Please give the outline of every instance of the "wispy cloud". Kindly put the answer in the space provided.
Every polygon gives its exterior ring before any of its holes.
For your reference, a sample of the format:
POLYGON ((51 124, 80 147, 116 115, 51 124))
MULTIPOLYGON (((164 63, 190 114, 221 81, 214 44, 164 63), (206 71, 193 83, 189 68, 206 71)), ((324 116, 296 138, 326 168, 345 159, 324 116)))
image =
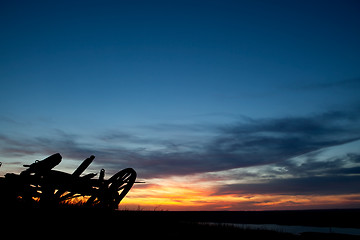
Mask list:
POLYGON ((332 159, 328 159, 325 161, 319 161, 310 156, 305 161, 303 160, 300 164, 294 159, 275 164, 260 174, 267 177, 258 176, 258 181, 251 183, 245 183, 227 184, 219 187, 214 195, 238 194, 238 195, 261 194, 288 195, 321 195, 344 194, 358 194, 359 190, 358 186, 360 183, 360 154, 351 154, 340 158, 332 159))
POLYGON ((267 182, 261 183, 239 184, 229 184, 219 188, 215 195, 237 194, 241 195, 252 194, 260 194, 295 195, 320 195, 343 194, 348 194, 359 193, 360 175, 354 176, 336 176, 314 177, 291 178, 283 179, 274 179, 267 182))
POLYGON ((13 157, 30 154, 50 154, 56 152, 61 152, 65 158, 78 159, 83 159, 92 154, 97 156, 96 161, 107 168, 132 167, 136 168, 143 177, 154 177, 176 175, 184 175, 233 169, 238 168, 280 163, 292 157, 327 147, 343 144, 360 138, 360 116, 359 112, 336 111, 305 117, 290 117, 267 119, 243 119, 239 122, 224 126, 210 126, 202 127, 189 125, 173 126, 166 125, 163 130, 160 126, 150 127, 147 131, 153 134, 141 135, 135 135, 130 132, 114 130, 93 137, 84 141, 84 137, 58 131, 52 136, 37 136, 30 138, 24 138, 2 134, 0 138, 1 144, 0 151, 3 156, 13 157), (173 134, 175 129, 177 133, 184 132, 178 139, 178 134, 173 134), (161 134, 155 134, 161 130, 161 134))

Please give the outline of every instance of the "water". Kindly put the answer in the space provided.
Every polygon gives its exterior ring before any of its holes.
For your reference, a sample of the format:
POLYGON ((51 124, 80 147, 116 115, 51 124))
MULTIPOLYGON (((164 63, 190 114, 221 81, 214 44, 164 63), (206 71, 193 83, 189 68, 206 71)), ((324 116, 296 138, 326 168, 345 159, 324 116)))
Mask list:
POLYGON ((285 232, 295 234, 300 234, 306 232, 331 233, 345 234, 354 235, 360 235, 360 228, 347 228, 327 227, 323 227, 301 226, 292 226, 272 224, 248 224, 226 223, 203 222, 199 224, 216 225, 223 225, 236 227, 244 229, 261 230, 268 230, 281 232, 285 232))

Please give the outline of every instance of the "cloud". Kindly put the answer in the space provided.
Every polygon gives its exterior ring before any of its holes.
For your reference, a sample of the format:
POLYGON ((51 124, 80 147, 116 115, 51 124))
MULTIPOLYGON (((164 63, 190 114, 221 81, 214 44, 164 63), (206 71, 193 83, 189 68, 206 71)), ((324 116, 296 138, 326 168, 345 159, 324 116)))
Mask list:
POLYGON ((307 117, 290 117, 274 119, 266 119, 254 120, 244 123, 237 123, 230 126, 221 127, 221 132, 207 147, 207 152, 217 153, 218 155, 227 154, 234 156, 235 165, 238 167, 279 162, 294 156, 320 149, 325 147, 337 145, 356 140, 360 137, 358 124, 359 118, 358 114, 339 112, 329 112, 324 114, 307 117))
POLYGON ((290 175, 296 177, 304 177, 324 175, 333 175, 356 174, 360 174, 359 167, 360 169, 360 155, 352 153, 346 154, 345 156, 341 156, 330 157, 325 160, 318 161, 322 154, 322 151, 317 151, 306 155, 302 157, 301 163, 299 163, 294 159, 276 164, 274 169, 281 169, 281 171, 272 170, 274 171, 270 172, 278 176, 283 174, 290 175))
POLYGON ((273 164, 267 167, 247 178, 244 175, 245 183, 229 184, 220 186, 213 195, 222 195, 231 194, 246 195, 257 194, 280 195, 321 195, 344 194, 358 194, 360 181, 360 154, 348 154, 329 157, 324 159, 324 154, 326 157, 326 152, 321 150, 313 152, 303 155, 299 158, 294 158, 273 164))
POLYGON ((263 194, 286 195, 321 195, 344 194, 352 194, 359 193, 360 175, 348 175, 344 176, 332 175, 334 176, 312 177, 287 178, 285 179, 273 179, 263 183, 237 184, 229 184, 219 187, 214 195, 239 194, 239 195, 248 194, 263 194))
POLYGON ((58 151, 66 158, 82 160, 92 154, 97 155, 96 162, 107 169, 117 169, 127 167, 134 167, 142 177, 161 177, 173 175, 183 175, 227 170, 231 169, 280 163, 292 157, 331 146, 335 146, 360 139, 359 111, 355 112, 334 111, 306 117, 288 117, 268 119, 244 119, 231 125, 207 126, 165 125, 164 129, 159 126, 150 126, 145 134, 114 130, 95 136, 81 136, 60 131, 55 131, 49 136, 16 137, 3 134, 0 137, 1 144, 0 151, 2 155, 12 157, 31 154, 51 154, 58 151))

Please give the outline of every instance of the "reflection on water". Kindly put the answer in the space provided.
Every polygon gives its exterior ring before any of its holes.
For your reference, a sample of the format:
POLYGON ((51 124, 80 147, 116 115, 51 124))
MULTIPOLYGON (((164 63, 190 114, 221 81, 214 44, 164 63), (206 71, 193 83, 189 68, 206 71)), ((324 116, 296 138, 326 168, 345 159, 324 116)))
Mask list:
POLYGON ((281 232, 285 232, 295 234, 300 234, 306 232, 331 233, 347 234, 354 235, 360 235, 360 229, 358 228, 343 228, 323 227, 301 226, 291 226, 272 224, 249 224, 227 223, 222 223, 206 222, 202 222, 199 224, 214 225, 220 225, 231 226, 240 228, 244 229, 261 230, 268 230, 281 232))

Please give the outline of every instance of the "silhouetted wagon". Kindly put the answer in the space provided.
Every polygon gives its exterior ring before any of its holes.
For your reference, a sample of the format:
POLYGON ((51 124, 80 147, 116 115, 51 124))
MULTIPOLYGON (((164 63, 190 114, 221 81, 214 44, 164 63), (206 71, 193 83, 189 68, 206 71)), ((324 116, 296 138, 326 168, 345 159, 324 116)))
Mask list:
POLYGON ((80 176, 84 171, 94 160, 95 156, 91 156, 83 161, 79 167, 71 174, 52 169, 61 162, 62 157, 58 152, 41 161, 37 160, 32 165, 23 165, 28 168, 19 174, 7 173, 1 183, 2 201, 7 201, 8 203, 19 202, 26 204, 33 204, 34 201, 38 201, 41 206, 55 206, 60 203, 74 198, 81 197, 84 205, 91 206, 95 206, 115 209, 131 188, 135 182, 136 178, 136 173, 134 169, 130 168, 123 169, 115 174, 107 180, 105 180, 105 170, 101 169, 99 177, 95 178, 96 174, 91 173, 83 176, 80 176))

